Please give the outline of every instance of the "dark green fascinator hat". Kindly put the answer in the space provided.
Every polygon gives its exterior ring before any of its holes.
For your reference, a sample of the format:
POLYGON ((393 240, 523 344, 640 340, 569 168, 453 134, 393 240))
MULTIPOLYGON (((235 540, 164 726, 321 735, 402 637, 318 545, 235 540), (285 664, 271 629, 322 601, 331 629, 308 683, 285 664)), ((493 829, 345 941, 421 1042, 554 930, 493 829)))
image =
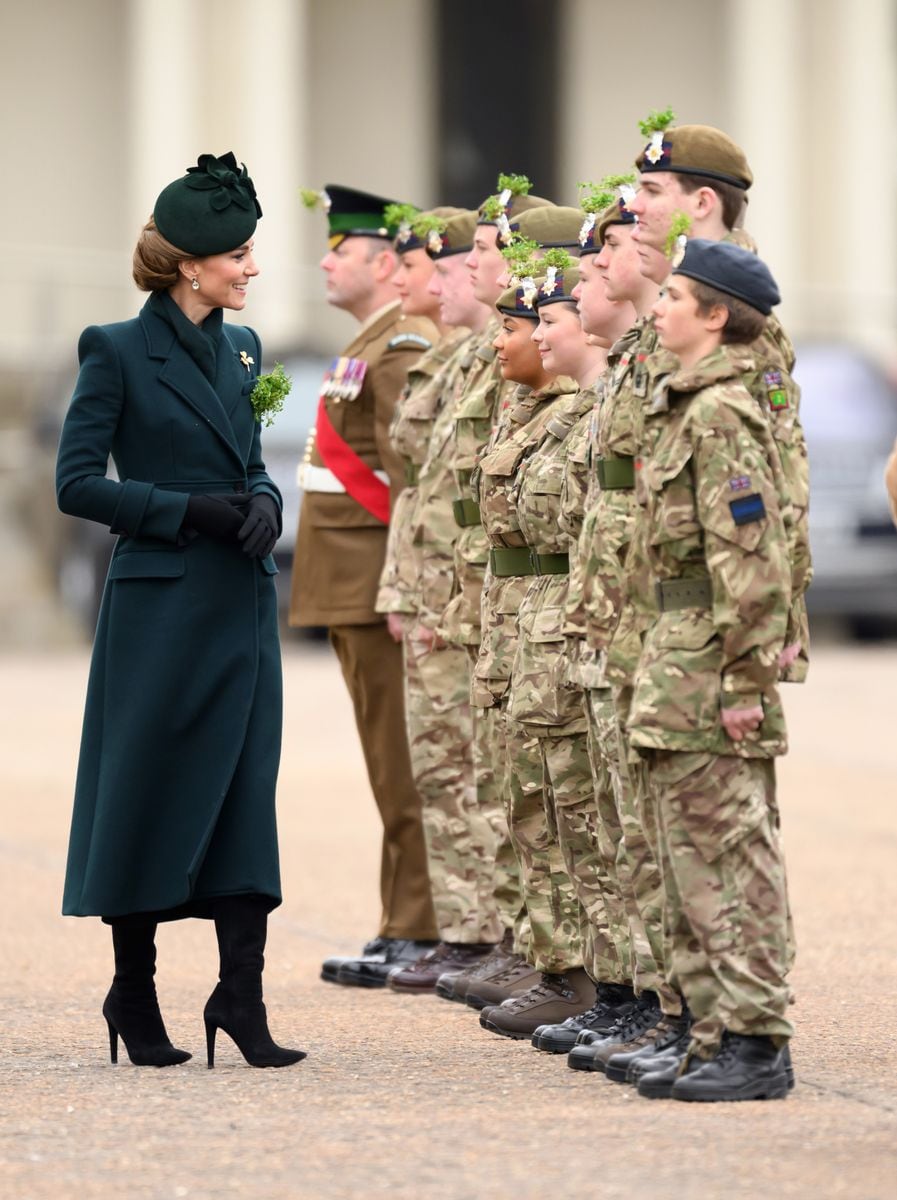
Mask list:
POLYGON ((244 244, 253 234, 262 212, 256 196, 255 188, 244 164, 238 164, 232 151, 219 157, 209 154, 200 155, 196 166, 188 168, 186 174, 168 185, 157 198, 153 212, 156 228, 166 240, 183 252, 199 257, 224 253, 244 244))

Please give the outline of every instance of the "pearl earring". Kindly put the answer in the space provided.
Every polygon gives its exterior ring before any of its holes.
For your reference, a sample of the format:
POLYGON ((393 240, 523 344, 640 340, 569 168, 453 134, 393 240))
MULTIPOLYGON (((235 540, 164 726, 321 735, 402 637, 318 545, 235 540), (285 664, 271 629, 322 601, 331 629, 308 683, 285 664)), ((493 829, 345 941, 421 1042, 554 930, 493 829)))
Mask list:
POLYGON ((197 277, 193 277, 191 284, 191 287, 193 291, 199 290, 200 285, 197 277))

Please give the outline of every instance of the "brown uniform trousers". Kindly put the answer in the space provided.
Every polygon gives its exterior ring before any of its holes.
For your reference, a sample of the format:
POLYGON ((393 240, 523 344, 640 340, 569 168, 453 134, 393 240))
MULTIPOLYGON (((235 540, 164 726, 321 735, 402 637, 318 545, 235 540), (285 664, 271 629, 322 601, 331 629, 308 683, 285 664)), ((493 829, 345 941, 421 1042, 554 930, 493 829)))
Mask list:
MULTIPOLYGON (((437 933, 430 888, 420 802, 411 771, 405 723, 401 648, 390 639, 383 618, 374 608, 386 547, 387 527, 346 493, 304 491, 294 558, 289 621, 292 626, 327 626, 352 699, 370 783, 383 823, 380 936, 435 940, 437 933)), ((402 317, 398 302, 368 319, 342 354, 368 363, 361 391, 354 399, 326 398, 326 410, 334 429, 371 469, 387 471, 394 500, 405 482, 401 460, 392 448, 388 433, 393 411, 409 369, 437 334, 429 320, 402 317)), ((315 446, 309 460, 314 467, 323 465, 315 446)))

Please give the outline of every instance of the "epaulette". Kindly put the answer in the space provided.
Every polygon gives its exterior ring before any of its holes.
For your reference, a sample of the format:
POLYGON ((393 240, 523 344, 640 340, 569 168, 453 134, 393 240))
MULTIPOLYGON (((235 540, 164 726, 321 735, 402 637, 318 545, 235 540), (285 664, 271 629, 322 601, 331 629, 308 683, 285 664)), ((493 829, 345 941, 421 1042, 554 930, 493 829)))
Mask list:
POLYGON ((387 344, 387 350, 409 346, 413 346, 424 350, 431 349, 432 343, 422 335, 409 332, 405 333, 401 333, 391 338, 387 344))

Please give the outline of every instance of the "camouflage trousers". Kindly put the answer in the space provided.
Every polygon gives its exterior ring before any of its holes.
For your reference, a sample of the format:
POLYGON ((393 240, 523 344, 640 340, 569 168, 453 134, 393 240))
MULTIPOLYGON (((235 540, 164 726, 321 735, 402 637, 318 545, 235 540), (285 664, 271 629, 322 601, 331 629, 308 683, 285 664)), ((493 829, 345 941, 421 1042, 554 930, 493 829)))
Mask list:
MULTIPOLYGON (((503 929, 513 930, 515 951, 527 958, 530 951, 531 934, 528 916, 522 893, 520 865, 511 840, 508 823, 507 786, 507 750, 500 707, 482 708, 472 707, 474 734, 473 746, 478 815, 487 823, 494 836, 494 896, 503 929)), ((466 647, 475 663, 477 647, 466 647)))
POLYGON ((792 954, 785 869, 776 817, 774 759, 749 759, 698 752, 651 751, 647 756, 647 785, 657 810, 665 900, 664 918, 668 941, 668 979, 686 999, 692 1016, 692 1051, 707 1059, 717 1050, 723 1030, 751 1036, 770 1036, 780 1045, 793 1034, 786 1013, 790 999, 786 976, 792 954))
POLYGON ((561 973, 583 965, 583 939, 587 921, 567 871, 553 815, 554 805, 540 747, 541 738, 533 737, 525 727, 509 722, 502 713, 501 727, 504 736, 508 769, 506 795, 510 836, 520 867, 521 888, 530 928, 529 960, 539 971, 561 973))
POLYGON ((421 800, 433 902, 440 937, 446 941, 465 943, 500 942, 504 927, 495 898, 495 865, 496 833, 488 818, 480 810, 475 779, 473 719, 469 702, 470 681, 467 651, 462 647, 449 646, 435 651, 415 639, 404 639, 406 717, 412 772, 421 800))
POLYGON ((612 889, 611 930, 623 960, 628 960, 631 981, 637 993, 650 989, 658 994, 665 1012, 671 1015, 681 1012, 681 1000, 666 981, 664 969, 663 910, 663 887, 657 856, 656 826, 638 781, 638 768, 628 763, 625 740, 620 721, 619 698, 609 686, 588 689, 589 739, 598 808, 609 845, 608 872, 616 886, 612 889))
POLYGON ((620 946, 618 930, 611 930, 612 914, 615 909, 615 881, 607 868, 611 846, 597 807, 588 744, 588 736, 585 732, 556 736, 540 736, 539 743, 547 788, 549 830, 559 844, 570 882, 578 904, 584 964, 595 982, 626 983, 630 981, 628 946, 620 946))

